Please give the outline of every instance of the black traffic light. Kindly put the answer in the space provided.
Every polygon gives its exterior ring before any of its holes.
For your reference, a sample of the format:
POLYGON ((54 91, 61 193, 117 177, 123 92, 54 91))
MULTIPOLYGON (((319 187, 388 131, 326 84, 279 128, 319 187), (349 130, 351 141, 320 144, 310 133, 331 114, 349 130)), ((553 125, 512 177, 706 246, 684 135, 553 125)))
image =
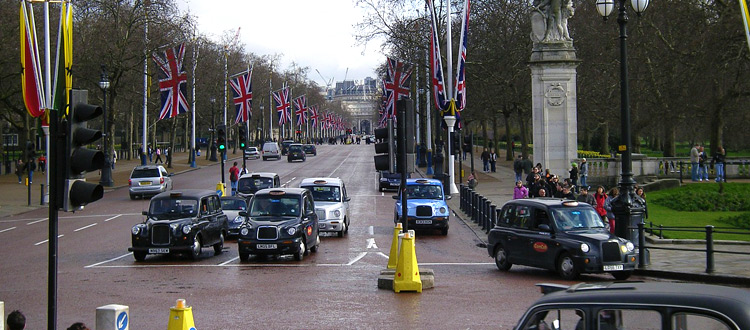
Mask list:
POLYGON ((461 147, 460 146, 460 135, 458 131, 455 131, 449 134, 451 134, 451 154, 457 155, 460 154, 461 147))
POLYGON ((376 139, 375 148, 376 155, 374 157, 375 166, 376 170, 381 171, 395 172, 395 153, 396 149, 394 145, 395 139, 393 128, 392 120, 388 119, 386 127, 382 128, 378 128, 373 131, 376 139))
POLYGON ((26 146, 26 153, 27 161, 33 161, 33 160, 35 157, 35 147, 33 142, 27 141, 26 146))
POLYGON ((217 125, 217 143, 219 151, 222 152, 226 150, 226 126, 223 124, 219 124, 221 125, 217 125))
POLYGON ((104 155, 101 151, 88 149, 87 146, 102 138, 102 131, 88 128, 87 121, 103 115, 101 106, 87 104, 87 90, 72 90, 71 95, 71 105, 68 121, 69 126, 66 144, 66 177, 65 184, 63 210, 68 211, 80 210, 85 205, 103 198, 103 186, 85 181, 85 173, 102 169, 104 165, 104 155))
POLYGON ((243 149, 246 147, 247 137, 247 129, 245 125, 245 123, 242 123, 240 127, 239 125, 239 140, 240 148, 243 149))

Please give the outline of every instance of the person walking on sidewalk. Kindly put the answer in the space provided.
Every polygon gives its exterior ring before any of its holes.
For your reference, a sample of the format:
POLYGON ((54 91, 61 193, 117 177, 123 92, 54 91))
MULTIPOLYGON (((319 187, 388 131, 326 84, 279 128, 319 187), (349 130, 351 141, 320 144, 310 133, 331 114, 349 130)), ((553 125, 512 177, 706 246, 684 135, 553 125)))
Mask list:
POLYGON ((488 171, 489 173, 489 168, 490 154, 486 147, 480 156, 483 163, 483 172, 487 173, 488 171))
POLYGON ((522 181, 523 169, 524 171, 522 157, 520 154, 514 161, 513 164, 513 168, 515 175, 515 182, 522 181))
POLYGON ((156 157, 154 161, 154 164, 163 163, 163 161, 161 157, 161 148, 156 147, 156 157))
POLYGON ((726 153, 723 147, 718 147, 716 152, 712 160, 716 170, 716 177, 715 182, 726 182, 725 167, 725 161, 726 153))
POLYGON ((472 169, 471 173, 467 179, 467 183, 469 188, 473 190, 474 189, 475 189, 478 184, 478 182, 476 178, 476 173, 472 169))
POLYGON ((571 184, 576 191, 577 193, 578 191, 578 186, 577 188, 578 183, 578 179, 579 173, 577 163, 573 162, 571 165, 572 167, 569 171, 571 184))
POLYGON ((238 166, 237 168, 238 162, 234 162, 232 167, 229 169, 230 177, 231 196, 235 196, 237 192, 237 189, 239 177, 239 170, 238 166))
POLYGON ((695 143, 693 147, 690 151, 691 175, 691 181, 695 181, 694 182, 698 181, 699 159, 699 153, 698 149, 699 147, 698 143, 695 143))
POLYGON ((588 171, 588 166, 586 158, 581 158, 581 163, 579 169, 579 174, 578 172, 580 182, 579 182, 581 187, 588 187, 587 183, 588 171))
POLYGON ((496 172, 496 169, 497 155, 494 148, 493 148, 490 154, 490 159, 489 159, 491 167, 491 172, 496 172))

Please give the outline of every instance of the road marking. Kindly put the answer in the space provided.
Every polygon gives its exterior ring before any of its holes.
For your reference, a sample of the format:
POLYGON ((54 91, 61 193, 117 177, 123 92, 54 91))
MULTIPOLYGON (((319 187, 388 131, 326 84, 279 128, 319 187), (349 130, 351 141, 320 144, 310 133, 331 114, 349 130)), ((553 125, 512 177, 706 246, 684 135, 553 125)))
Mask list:
POLYGON ((347 262, 346 266, 350 266, 352 265, 361 259, 366 255, 367 255, 367 252, 361 252, 356 258, 352 260, 348 263, 347 262))
POLYGON ((490 265, 494 265, 494 263, 462 263, 459 262, 455 263, 420 263, 417 265, 422 266, 439 266, 443 265, 450 266, 456 265, 457 266, 473 266, 475 265, 479 266, 479 265, 483 266, 490 265))
MULTIPOLYGON (((287 267, 337 267, 348 266, 345 264, 262 264, 240 263, 232 264, 225 265, 222 267, 280 267, 278 268, 287 267)), ((170 268, 183 267, 187 268, 202 267, 218 267, 218 265, 206 264, 207 265, 195 264, 176 264, 162 265, 158 264, 152 265, 146 265, 141 264, 137 265, 114 265, 96 266, 96 268, 153 268, 166 267, 170 268)))
POLYGON ((374 226, 369 226, 368 229, 368 234, 370 235, 374 235, 374 226))
POLYGON ((350 151, 346 158, 340 163, 338 167, 333 170, 328 176, 329 177, 333 177, 333 174, 349 159, 353 151, 354 150, 350 151))
POLYGON ((26 225, 30 225, 45 221, 49 220, 47 219, 49 218, 44 218, 39 220, 38 220, 27 223, 26 225))
POLYGON ((219 264, 219 266, 224 266, 234 261, 239 259, 239 257, 234 257, 236 258, 233 258, 223 263, 219 264))
POLYGON ((376 246, 375 239, 373 238, 368 238, 367 241, 367 249, 378 249, 377 244, 376 246))
MULTIPOLYGON (((50 240, 48 239, 46 240, 44 240, 40 242, 33 244, 36 246, 47 243, 50 240)), ((63 234, 62 234, 57 237, 60 238, 64 236, 63 234)))
POLYGON ((284 187, 297 178, 295 177, 293 177, 293 178, 287 181, 283 184, 282 183, 281 187, 284 187))
POLYGON ((98 224, 97 223, 93 223, 93 224, 88 225, 74 230, 74 232, 77 232, 94 226, 98 224))
POLYGON ((15 229, 17 228, 15 227, 11 227, 3 230, 0 230, 0 233, 8 231, 15 229))
POLYGON ((379 196, 384 197, 384 192, 381 192, 381 195, 379 196))
POLYGON ((375 254, 377 254, 386 258, 387 259, 391 258, 390 257, 382 252, 378 252, 375 254))
POLYGON ((104 261, 90 265, 83 267, 85 268, 89 268, 94 267, 110 262, 132 255, 132 253, 128 253, 121 256, 104 261))
POLYGON ((107 219, 104 220, 104 222, 109 222, 107 221, 113 220, 123 215, 121 214, 117 214, 119 215, 116 215, 107 219))

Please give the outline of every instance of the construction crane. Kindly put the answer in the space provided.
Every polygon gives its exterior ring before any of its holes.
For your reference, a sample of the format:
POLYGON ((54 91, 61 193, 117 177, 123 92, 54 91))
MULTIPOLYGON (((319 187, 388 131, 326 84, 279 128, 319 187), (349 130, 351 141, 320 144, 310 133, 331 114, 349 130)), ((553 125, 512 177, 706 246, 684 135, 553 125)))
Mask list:
POLYGON ((331 79, 327 80, 326 79, 317 68, 316 71, 326 84, 326 99, 330 101, 332 98, 332 96, 330 94, 330 89, 334 79, 333 76, 331 79))

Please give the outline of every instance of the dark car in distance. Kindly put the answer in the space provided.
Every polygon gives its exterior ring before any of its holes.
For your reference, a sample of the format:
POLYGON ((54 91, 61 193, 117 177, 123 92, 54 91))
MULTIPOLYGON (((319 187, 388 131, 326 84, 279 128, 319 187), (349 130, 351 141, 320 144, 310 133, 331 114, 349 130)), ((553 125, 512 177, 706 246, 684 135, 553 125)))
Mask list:
POLYGON ((488 253, 494 258, 497 268, 506 272, 514 264, 543 268, 555 271, 565 280, 573 280, 581 273, 610 273, 618 280, 625 280, 631 275, 636 265, 636 254, 633 243, 610 233, 599 216, 591 205, 574 201, 551 198, 514 199, 503 205, 496 224, 488 236, 488 253))
POLYGON ((244 197, 236 196, 220 196, 222 210, 227 217, 228 221, 228 225, 227 238, 236 237, 239 233, 239 229, 244 221, 244 217, 240 216, 238 212, 247 211, 247 201, 244 197))
POLYGON ((151 199, 148 211, 142 211, 146 218, 144 222, 136 224, 131 230, 132 246, 128 250, 132 252, 136 261, 143 261, 148 254, 170 254, 187 253, 193 259, 197 259, 200 255, 204 246, 212 246, 216 255, 222 252, 225 238, 228 232, 228 220, 221 207, 221 201, 214 190, 186 189, 158 194, 151 199))
POLYGON ((306 154, 310 154, 314 156, 318 155, 317 154, 317 150, 315 145, 311 144, 306 144, 302 146, 305 153, 306 154))
POLYGON ((745 289, 704 284, 657 282, 646 283, 636 282, 581 283, 570 286, 555 284, 538 284, 545 295, 528 308, 514 329, 519 330, 564 329, 600 329, 604 330, 627 329, 692 330, 731 330, 750 329, 750 297, 745 289))
MULTIPOLYGON (((388 171, 379 171, 378 186, 378 191, 382 191, 386 189, 398 189, 401 181, 401 177, 400 173, 392 173, 388 171)), ((407 174, 407 179, 410 178, 410 174, 407 174)))
POLYGON ((240 234, 238 238, 238 250, 241 261, 247 261, 251 255, 293 255, 295 260, 301 261, 309 251, 316 252, 320 243, 318 218, 316 214, 312 193, 308 189, 300 188, 272 188, 258 191, 251 200, 248 211, 239 213, 247 218, 245 222, 240 229, 240 234))
POLYGON ((304 150, 303 149, 303 145, 301 144, 291 144, 288 149, 287 154, 287 162, 291 162, 295 160, 301 160, 304 162, 306 159, 306 154, 304 150))
POLYGON ((295 143, 295 141, 291 140, 285 140, 281 142, 281 155, 285 155, 288 153, 289 147, 290 145, 295 143))

